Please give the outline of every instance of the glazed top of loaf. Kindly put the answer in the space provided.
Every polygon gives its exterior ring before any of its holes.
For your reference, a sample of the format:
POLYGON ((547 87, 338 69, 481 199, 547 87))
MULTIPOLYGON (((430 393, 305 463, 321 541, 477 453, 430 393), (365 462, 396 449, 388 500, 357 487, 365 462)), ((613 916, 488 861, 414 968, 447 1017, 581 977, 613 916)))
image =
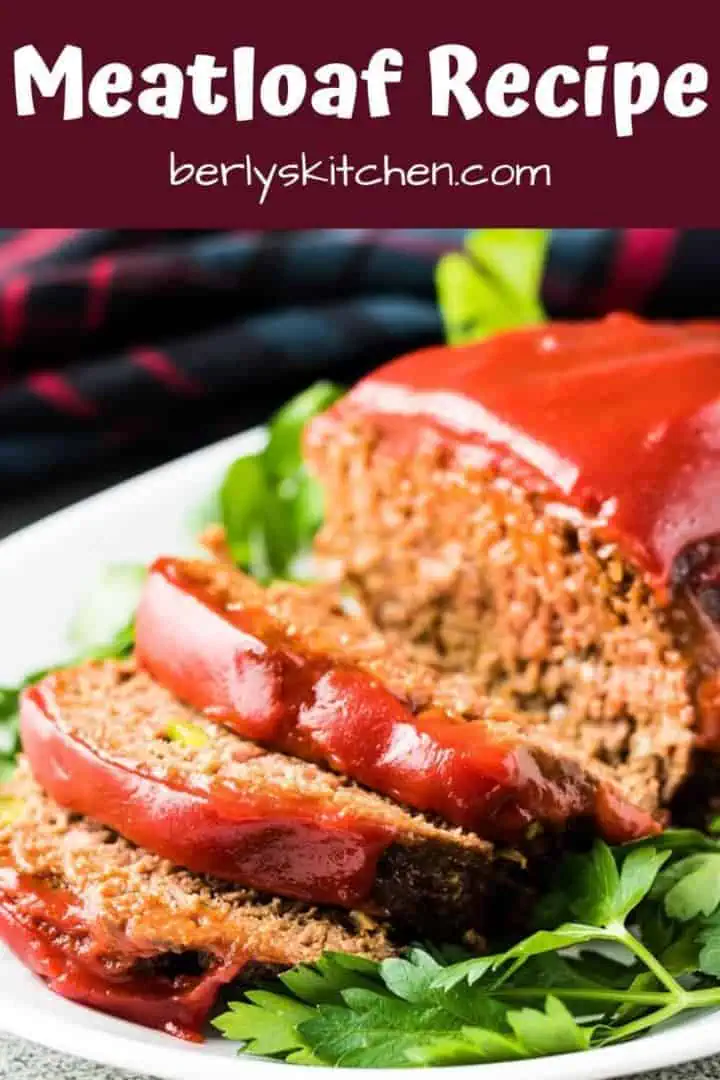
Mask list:
POLYGON ((390 444, 407 447, 431 429, 465 462, 492 467, 526 487, 573 506, 599 523, 656 588, 666 586, 675 558, 686 546, 720 532, 720 323, 659 324, 616 313, 600 321, 546 324, 504 333, 472 345, 429 349, 397 359, 362 380, 339 406, 340 415, 371 414, 390 444))

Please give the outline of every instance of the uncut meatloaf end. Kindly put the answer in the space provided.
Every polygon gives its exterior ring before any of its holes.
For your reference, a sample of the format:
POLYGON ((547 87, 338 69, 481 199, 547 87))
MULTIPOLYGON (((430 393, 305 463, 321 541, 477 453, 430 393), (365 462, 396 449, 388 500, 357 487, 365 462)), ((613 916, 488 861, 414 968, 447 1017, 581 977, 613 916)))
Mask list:
POLYGON ((90 663, 54 673, 24 695, 20 712, 23 744, 37 781, 62 805, 96 819, 131 840, 199 873, 207 873, 279 895, 365 910, 372 916, 388 918, 406 935, 437 935, 439 925, 448 940, 518 929, 525 924, 549 859, 578 839, 572 835, 534 837, 521 850, 496 847, 472 833, 428 819, 312 763, 265 750, 185 706, 131 661, 90 663))
MULTIPOLYGON (((681 509, 700 484, 720 484, 720 453, 702 460, 696 480, 683 462, 668 480, 674 448, 701 428, 702 409, 720 394, 719 334, 657 327, 619 318, 577 329, 538 328, 477 345, 405 357, 373 374, 309 426, 305 447, 307 464, 325 492, 325 519, 314 548, 324 578, 353 593, 383 634, 398 637, 437 672, 466 672, 480 691, 517 709, 546 715, 548 734, 583 747, 588 758, 622 771, 651 804, 667 806, 699 766, 692 745, 720 745, 720 542, 714 537, 691 540, 669 560, 666 576, 650 574, 627 530, 621 535, 610 519, 616 505, 640 513, 657 476, 669 489, 652 504, 659 521, 670 498, 680 500, 672 537, 680 537, 700 519, 681 509), (556 488, 538 469, 577 450, 582 465, 599 470, 615 440, 628 457, 626 473, 620 452, 611 461, 616 471, 598 492, 595 510, 556 488), (628 336, 633 344, 633 364, 621 364, 628 336), (594 460, 589 458, 596 430, 602 442, 594 460), (460 418, 479 430, 460 430, 460 418), (445 410, 440 423, 431 410, 445 410)), ((709 493, 700 503, 704 519, 719 501, 709 493)))
POLYGON ((135 621, 138 660, 179 698, 207 712, 245 737, 347 774, 366 787, 474 832, 500 845, 524 847, 528 836, 573 832, 579 824, 614 843, 658 831, 651 813, 657 807, 632 786, 632 771, 589 759, 580 743, 554 739, 545 718, 529 716, 489 704, 474 685, 475 679, 443 673, 417 661, 409 647, 385 639, 343 596, 326 587, 277 585, 265 591, 239 572, 214 562, 159 558, 149 572, 135 621))
POLYGON ((381 959, 394 951, 383 927, 367 916, 329 909, 323 911, 192 875, 151 853, 130 844, 103 827, 61 808, 37 787, 24 761, 10 784, 2 788, 0 838, 0 936, 19 958, 59 994, 97 1009, 187 1038, 200 1039, 204 1023, 223 985, 249 971, 274 970, 317 959, 325 949, 381 959))

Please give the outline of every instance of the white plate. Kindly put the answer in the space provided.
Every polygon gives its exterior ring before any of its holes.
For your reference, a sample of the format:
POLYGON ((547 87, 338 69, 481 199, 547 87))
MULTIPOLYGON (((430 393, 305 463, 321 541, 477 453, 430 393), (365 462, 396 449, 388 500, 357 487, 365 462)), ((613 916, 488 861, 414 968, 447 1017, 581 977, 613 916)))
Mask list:
MULTIPOLYGON (((262 433, 256 430, 222 442, 97 495, 20 532, 0 543, 0 597, 3 631, 0 652, 0 685, 16 682, 25 672, 53 663, 67 654, 66 629, 81 597, 91 588, 93 577, 109 562, 148 561, 158 554, 193 552, 191 517, 217 487, 227 464, 240 454, 256 451, 262 443, 262 433)), ((245 1057, 237 1061, 233 1046, 216 1037, 197 1047, 75 1005, 53 995, 0 946, 0 1025, 5 1031, 87 1059, 170 1080, 288 1080, 290 1065, 245 1057)), ((534 1080, 601 1080, 693 1060, 720 1051, 720 1023, 716 1016, 706 1014, 621 1046, 534 1061, 434 1070, 446 1080, 460 1071, 466 1079, 474 1072, 478 1080, 527 1080, 530 1070, 534 1080)), ((372 1070, 372 1078, 397 1077, 395 1070, 372 1070)), ((357 1078, 358 1070, 339 1069, 334 1074, 357 1078)), ((302 1068, 301 1078, 312 1072, 327 1076, 326 1070, 302 1068)))

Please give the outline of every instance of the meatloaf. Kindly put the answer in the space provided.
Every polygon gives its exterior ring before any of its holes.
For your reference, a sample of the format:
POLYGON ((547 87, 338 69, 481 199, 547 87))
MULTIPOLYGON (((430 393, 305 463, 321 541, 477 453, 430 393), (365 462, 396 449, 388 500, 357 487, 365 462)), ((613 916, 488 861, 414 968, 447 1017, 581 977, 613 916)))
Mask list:
POLYGON ((630 770, 651 802, 667 805, 689 774, 692 745, 720 746, 720 638, 720 325, 666 325, 618 315, 597 322, 531 327, 467 346, 426 350, 381 367, 311 425, 306 438, 306 461, 325 491, 325 520, 315 550, 326 577, 353 591, 382 632, 398 635, 437 670, 472 672, 478 689, 517 708, 545 713, 549 730, 562 740, 580 740, 590 758, 630 770))
POLYGON ((437 934, 439 924, 448 939, 520 926, 528 914, 546 859, 573 839, 531 838, 518 850, 499 849, 474 834, 428 820, 315 765, 264 750, 185 707, 131 662, 88 664, 51 675, 25 693, 20 711, 23 745, 36 779, 58 803, 97 820, 132 841, 192 870, 288 897, 361 909, 375 916, 388 916, 405 934, 437 934))
POLYGON ((650 813, 636 806, 623 790, 631 787, 631 769, 612 777, 602 763, 589 763, 579 746, 547 739, 542 720, 491 708, 474 691, 472 680, 443 676, 418 663, 402 645, 391 646, 361 615, 343 611, 342 598, 328 590, 279 585, 265 593, 240 573, 216 563, 161 559, 151 569, 137 614, 136 635, 139 661, 176 695, 253 740, 343 772, 368 787, 506 845, 526 846, 528 837, 576 830, 578 823, 612 841, 631 839, 658 829, 650 813))
POLYGON ((262 896, 215 880, 196 877, 157 856, 134 846, 102 827, 60 808, 40 791, 23 762, 13 782, 0 794, 0 938, 59 994, 92 1007, 188 1038, 199 1038, 205 1020, 222 986, 241 974, 316 960, 325 949, 382 959, 393 951, 384 929, 369 917, 331 909, 320 911, 300 904, 262 896))

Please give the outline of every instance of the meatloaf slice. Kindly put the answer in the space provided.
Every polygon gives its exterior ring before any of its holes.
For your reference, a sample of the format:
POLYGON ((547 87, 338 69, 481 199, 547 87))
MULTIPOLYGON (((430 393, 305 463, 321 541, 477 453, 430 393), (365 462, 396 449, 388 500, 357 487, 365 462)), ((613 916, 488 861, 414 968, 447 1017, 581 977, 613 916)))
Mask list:
POLYGON ((280 585, 264 594, 253 581, 217 563, 162 559, 151 570, 138 611, 136 626, 138 660, 178 696, 257 742, 327 765, 382 793, 505 844, 523 844, 526 833, 559 832, 582 821, 611 841, 630 839, 658 828, 649 813, 635 806, 600 763, 589 765, 578 748, 546 738, 541 721, 489 708, 466 679, 444 678, 414 661, 406 648, 392 647, 359 616, 344 614, 340 600, 326 591, 280 585))
POLYGON ((391 918, 409 934, 435 933, 439 924, 449 938, 520 923, 527 914, 541 870, 541 856, 556 844, 540 837, 525 845, 526 857, 516 851, 499 850, 473 834, 430 821, 313 764, 261 749, 182 705, 131 662, 106 662, 55 673, 24 694, 21 710, 22 742, 37 781, 62 805, 100 821, 128 839, 198 873, 207 873, 276 894, 363 910, 391 918))
POLYGON ((654 801, 667 805, 688 774, 693 735, 720 748, 720 540, 720 329, 716 326, 668 326, 615 315, 599 323, 542 326, 498 336, 473 346, 432 350, 399 359, 374 373, 309 427, 306 460, 324 488, 326 516, 315 550, 328 578, 353 589, 383 633, 398 634, 437 670, 471 672, 480 690, 517 708, 547 713, 549 732, 584 745, 588 756, 626 770, 654 801))
POLYGON ((0 794, 0 938, 58 994, 108 1013, 196 1040, 222 986, 252 965, 274 969, 315 960, 326 949, 381 959, 393 951, 384 929, 367 916, 333 910, 320 911, 300 904, 258 895, 212 879, 199 878, 142 849, 134 847, 105 828, 62 809, 42 793, 23 762, 13 782, 0 794))

